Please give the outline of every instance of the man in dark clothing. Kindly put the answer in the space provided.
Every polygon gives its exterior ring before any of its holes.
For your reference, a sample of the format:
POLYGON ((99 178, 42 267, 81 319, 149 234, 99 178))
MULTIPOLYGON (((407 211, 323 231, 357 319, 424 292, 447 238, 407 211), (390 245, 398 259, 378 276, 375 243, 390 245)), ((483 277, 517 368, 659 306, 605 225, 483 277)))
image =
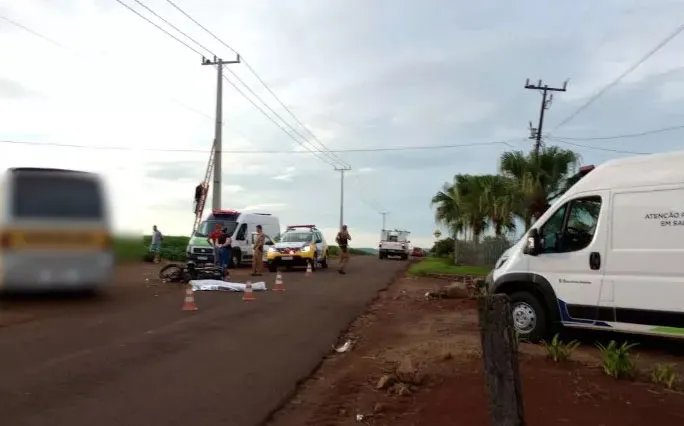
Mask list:
POLYGON ((217 240, 217 244, 219 248, 219 254, 221 271, 224 278, 229 278, 228 265, 231 259, 232 253, 232 240, 228 232, 228 228, 223 228, 222 232, 217 240))
POLYGON ((347 265, 349 261, 348 242, 352 239, 347 229, 347 225, 343 225, 341 229, 338 233, 336 237, 336 241, 338 244, 340 251, 340 267, 337 271, 341 274, 346 274, 345 270, 347 265))
POLYGON ((202 198, 204 190, 204 183, 202 182, 195 188, 194 205, 194 213, 197 214, 200 206, 200 202, 202 198))

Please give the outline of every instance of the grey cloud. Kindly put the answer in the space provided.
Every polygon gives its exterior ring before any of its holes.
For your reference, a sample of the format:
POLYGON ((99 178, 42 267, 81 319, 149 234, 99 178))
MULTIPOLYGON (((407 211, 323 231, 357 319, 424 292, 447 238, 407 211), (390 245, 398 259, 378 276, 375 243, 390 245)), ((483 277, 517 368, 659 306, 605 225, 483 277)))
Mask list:
MULTIPOLYGON (((320 3, 270 3, 276 12, 265 13, 260 26, 270 29, 269 43, 260 44, 255 66, 303 122, 330 134, 329 146, 340 149, 479 143, 518 137, 513 147, 528 150, 532 141, 526 140, 528 120, 536 123, 540 94, 523 88, 526 77, 556 85, 571 77, 569 92, 573 90, 573 78, 586 72, 587 61, 604 40, 620 41, 619 29, 625 20, 621 13, 629 8, 617 0, 602 2, 581 1, 566 5, 535 0, 519 4, 479 4, 462 1, 433 0, 418 4, 407 0, 390 3, 355 0, 332 0, 320 3)), ((363 199, 391 211, 390 224, 428 235, 434 227, 429 202, 433 193, 456 173, 495 173, 499 155, 510 146, 482 146, 428 151, 410 151, 339 154, 357 170, 367 166, 376 170, 354 183, 349 177, 345 221, 371 231, 380 227, 380 217, 363 199)), ((338 221, 339 176, 315 158, 296 155, 245 157, 249 164, 258 163, 253 173, 226 173, 226 182, 245 187, 245 191, 223 196, 232 207, 286 204, 281 220, 309 220, 334 227, 338 221), (271 178, 287 174, 287 167, 296 166, 293 182, 271 178)), ((653 75, 637 83, 619 85, 557 134, 585 136, 621 133, 684 123, 673 101, 663 101, 657 87, 684 76, 678 69, 663 75, 653 75)), ((298 146, 264 117, 227 110, 227 126, 233 124, 251 137, 258 149, 291 149, 298 146)), ((589 143, 596 146, 639 151, 672 149, 678 145, 676 133, 639 139, 589 143)), ((200 161, 170 170, 151 167, 146 175, 160 179, 199 180, 206 165, 200 161)), ((587 100, 566 100, 558 93, 547 116, 547 131, 587 100)), ((620 155, 576 147, 588 162, 598 162, 620 155)), ((647 20, 663 14, 662 8, 677 6, 658 2, 660 9, 653 16, 641 9, 639 19, 647 20)))
POLYGON ((31 97, 35 95, 35 92, 27 88, 20 83, 16 81, 4 78, 0 78, 0 98, 15 99, 19 99, 31 97))

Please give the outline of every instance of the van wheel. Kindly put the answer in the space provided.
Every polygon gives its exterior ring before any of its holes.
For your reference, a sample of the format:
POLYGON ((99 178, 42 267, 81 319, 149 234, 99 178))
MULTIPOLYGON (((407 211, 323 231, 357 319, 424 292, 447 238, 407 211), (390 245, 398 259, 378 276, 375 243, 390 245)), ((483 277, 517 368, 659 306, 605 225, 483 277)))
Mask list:
POLYGON ((238 268, 240 265, 241 256, 241 252, 239 251, 235 251, 232 253, 232 257, 230 266, 234 269, 238 268))
POLYGON ((532 342, 537 342, 545 337, 548 329, 547 315, 542 305, 534 295, 528 292, 523 291, 511 294, 510 297, 514 328, 518 334, 520 340, 526 340, 532 342))
POLYGON ((275 263, 272 263, 268 265, 268 268, 269 272, 273 272, 271 273, 277 272, 277 267, 275 263))

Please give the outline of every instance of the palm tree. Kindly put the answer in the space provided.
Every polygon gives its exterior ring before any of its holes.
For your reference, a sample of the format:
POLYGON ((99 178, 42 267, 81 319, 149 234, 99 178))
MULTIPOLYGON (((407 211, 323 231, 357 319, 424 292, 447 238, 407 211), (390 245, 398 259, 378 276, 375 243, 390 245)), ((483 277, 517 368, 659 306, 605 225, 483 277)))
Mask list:
POLYGON ((569 176, 573 174, 580 160, 579 155, 572 151, 559 148, 555 146, 550 146, 542 149, 538 155, 531 154, 527 155, 520 151, 504 152, 500 160, 500 170, 502 175, 511 179, 515 182, 516 190, 523 204, 517 205, 518 213, 524 221, 526 231, 530 227, 533 220, 538 218, 548 209, 550 196, 558 191, 569 176))
POLYGON ((457 234, 464 230, 464 224, 461 217, 461 210, 459 204, 459 197, 455 185, 444 183, 442 190, 438 191, 431 199, 431 205, 436 206, 435 215, 435 220, 438 224, 442 224, 449 229, 451 236, 455 239, 457 234))

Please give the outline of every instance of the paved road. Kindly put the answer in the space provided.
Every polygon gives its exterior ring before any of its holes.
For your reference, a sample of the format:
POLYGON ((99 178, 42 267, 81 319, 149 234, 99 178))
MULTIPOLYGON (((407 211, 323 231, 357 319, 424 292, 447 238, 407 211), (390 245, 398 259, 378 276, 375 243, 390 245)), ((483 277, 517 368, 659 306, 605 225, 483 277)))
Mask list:
MULTIPOLYGON (((100 300, 5 300, 0 313, 0 363, 0 410, 3 423, 18 426, 26 425, 77 426, 85 425, 246 426, 259 424, 293 391, 297 381, 309 374, 349 322, 359 315, 378 290, 386 286, 406 263, 398 261, 380 261, 373 257, 354 257, 348 276, 340 276, 333 269, 317 271, 311 278, 300 272, 284 273, 286 293, 258 292, 255 302, 241 302, 239 293, 197 292, 198 312, 180 312, 184 290, 166 285, 146 286, 140 270, 122 275, 107 297, 100 300)), ((272 275, 266 277, 270 286, 274 282, 272 275)))

